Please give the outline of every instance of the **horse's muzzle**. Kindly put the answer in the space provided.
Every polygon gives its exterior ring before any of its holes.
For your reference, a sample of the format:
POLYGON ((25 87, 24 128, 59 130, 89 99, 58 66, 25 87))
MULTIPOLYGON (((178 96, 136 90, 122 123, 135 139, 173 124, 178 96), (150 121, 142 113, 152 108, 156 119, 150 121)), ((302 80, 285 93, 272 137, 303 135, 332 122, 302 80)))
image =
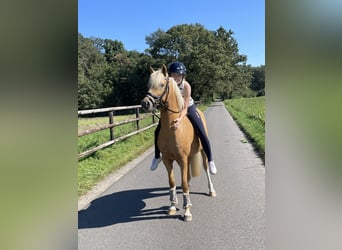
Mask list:
POLYGON ((141 101, 141 105, 144 111, 149 112, 153 111, 155 109, 155 105, 153 103, 150 99, 151 98, 146 97, 141 101))

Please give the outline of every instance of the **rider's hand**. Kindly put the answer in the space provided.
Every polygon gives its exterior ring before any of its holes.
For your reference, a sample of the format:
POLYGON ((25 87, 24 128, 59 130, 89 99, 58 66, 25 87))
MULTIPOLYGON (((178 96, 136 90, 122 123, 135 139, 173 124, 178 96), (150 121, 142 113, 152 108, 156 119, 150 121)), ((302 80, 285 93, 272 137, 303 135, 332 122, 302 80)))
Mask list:
POLYGON ((173 121, 173 125, 172 123, 171 128, 176 129, 174 130, 178 129, 178 128, 180 125, 181 120, 187 115, 187 108, 184 108, 181 112, 179 117, 174 120, 173 121))

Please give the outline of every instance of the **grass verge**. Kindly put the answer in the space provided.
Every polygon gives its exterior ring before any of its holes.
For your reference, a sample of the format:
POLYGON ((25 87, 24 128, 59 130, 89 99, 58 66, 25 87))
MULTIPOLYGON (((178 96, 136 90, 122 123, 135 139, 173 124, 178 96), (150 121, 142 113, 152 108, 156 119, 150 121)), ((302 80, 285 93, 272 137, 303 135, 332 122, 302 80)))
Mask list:
POLYGON ((265 97, 256 97, 254 98, 249 98, 233 99, 225 100, 224 103, 226 108, 232 116, 241 129, 246 135, 253 145, 256 151, 264 161, 265 157, 265 97))
POLYGON ((154 127, 144 132, 133 136, 127 139, 102 150, 98 151, 91 156, 79 161, 78 168, 78 195, 79 197, 87 192, 106 176, 118 169, 144 152, 153 145, 154 131, 154 127))

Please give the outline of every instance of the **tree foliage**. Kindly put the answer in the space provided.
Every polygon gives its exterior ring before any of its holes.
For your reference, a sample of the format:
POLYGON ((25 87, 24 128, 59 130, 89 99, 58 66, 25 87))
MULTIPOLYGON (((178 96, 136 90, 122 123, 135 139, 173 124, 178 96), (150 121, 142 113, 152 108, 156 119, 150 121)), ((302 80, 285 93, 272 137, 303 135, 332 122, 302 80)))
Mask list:
POLYGON ((228 98, 236 96, 246 96, 248 92, 244 92, 250 84, 252 77, 251 73, 246 66, 247 56, 239 54, 237 41, 233 38, 233 33, 231 30, 227 31, 222 27, 215 31, 210 31, 206 29, 200 24, 191 25, 183 24, 171 28, 165 32, 158 30, 153 34, 145 38, 150 47, 146 52, 150 53, 153 58, 161 58, 168 62, 171 62, 176 60, 181 61, 185 64, 188 70, 187 78, 192 86, 194 99, 201 99, 204 101, 209 101, 215 97, 228 98))
POLYGON ((110 83, 107 81, 106 76, 107 65, 105 59, 101 53, 96 45, 99 39, 94 39, 92 38, 88 39, 79 34, 78 37, 78 105, 79 109, 86 109, 102 107, 104 103, 104 100, 111 91, 110 87, 110 83))
POLYGON ((253 67, 251 68, 253 76, 253 78, 250 87, 253 91, 257 92, 257 96, 264 96, 265 94, 265 66, 262 66, 258 67, 253 67))
POLYGON ((171 27, 167 32, 160 29, 145 37, 146 43, 150 46, 143 54, 136 51, 127 51, 121 41, 97 38, 86 38, 79 34, 78 39, 79 46, 78 57, 78 109, 84 109, 138 104, 146 93, 150 65, 154 68, 160 68, 163 63, 167 65, 176 60, 184 63, 187 68, 187 79, 192 87, 192 95, 194 99, 208 102, 216 98, 230 98, 256 96, 264 86, 264 74, 262 79, 263 67, 257 68, 246 65, 247 56, 239 54, 238 44, 233 36, 233 32, 220 27, 214 31, 207 30, 202 24, 184 24, 171 27))
POLYGON ((126 51, 123 44, 119 41, 107 39, 93 38, 85 38, 79 33, 78 40, 79 45, 78 58, 78 109, 88 109, 112 106, 133 105, 139 104, 145 88, 151 62, 149 56, 135 51, 126 51), (145 67, 145 72, 141 69, 145 67))

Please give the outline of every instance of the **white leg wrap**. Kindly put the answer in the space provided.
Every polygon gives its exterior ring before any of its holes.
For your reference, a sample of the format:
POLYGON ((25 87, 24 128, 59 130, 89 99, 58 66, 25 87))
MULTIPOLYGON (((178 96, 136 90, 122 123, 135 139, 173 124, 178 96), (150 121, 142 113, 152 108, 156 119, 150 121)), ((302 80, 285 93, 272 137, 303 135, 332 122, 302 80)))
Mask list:
POLYGON ((190 199, 190 195, 185 193, 183 193, 183 208, 187 208, 192 206, 190 199))
POLYGON ((179 204, 178 203, 178 202, 176 191, 176 187, 172 188, 169 190, 170 196, 171 205, 179 204))

